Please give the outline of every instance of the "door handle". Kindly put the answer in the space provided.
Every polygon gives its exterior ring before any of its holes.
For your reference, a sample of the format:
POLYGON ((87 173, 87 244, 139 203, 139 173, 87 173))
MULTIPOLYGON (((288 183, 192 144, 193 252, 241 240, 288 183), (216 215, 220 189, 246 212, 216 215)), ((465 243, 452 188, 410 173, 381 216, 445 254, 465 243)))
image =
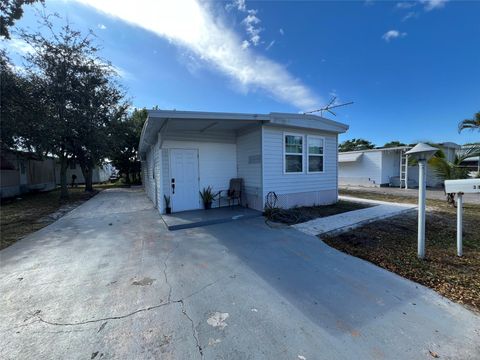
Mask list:
POLYGON ((172 177, 171 182, 172 194, 175 194, 175 179, 173 178, 172 177))

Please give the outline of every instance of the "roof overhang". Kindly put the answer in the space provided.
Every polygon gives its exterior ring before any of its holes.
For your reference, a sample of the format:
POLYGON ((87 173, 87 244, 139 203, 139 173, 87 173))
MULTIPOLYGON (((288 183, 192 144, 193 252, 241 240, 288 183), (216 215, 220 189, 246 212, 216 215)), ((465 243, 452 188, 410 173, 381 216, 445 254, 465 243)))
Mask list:
POLYGON ((156 143, 158 133, 168 128, 168 131, 196 131, 200 132, 211 131, 234 131, 252 125, 286 126, 289 127, 302 128, 337 133, 342 133, 348 131, 348 125, 313 115, 286 113, 255 114, 247 113, 233 113, 211 112, 156 110, 149 110, 147 119, 142 130, 139 148, 139 153, 144 154, 150 146, 156 143))
POLYGON ((340 163, 355 162, 359 160, 363 154, 362 152, 356 152, 354 153, 339 153, 338 156, 338 162, 340 163))

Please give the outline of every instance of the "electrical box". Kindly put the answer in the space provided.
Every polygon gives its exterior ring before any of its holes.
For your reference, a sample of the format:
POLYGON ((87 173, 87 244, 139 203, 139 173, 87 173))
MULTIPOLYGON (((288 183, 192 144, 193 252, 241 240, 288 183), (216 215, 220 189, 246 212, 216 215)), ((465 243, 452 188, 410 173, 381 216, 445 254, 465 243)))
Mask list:
POLYGON ((458 180, 445 180, 445 193, 480 193, 480 179, 462 179, 458 180))

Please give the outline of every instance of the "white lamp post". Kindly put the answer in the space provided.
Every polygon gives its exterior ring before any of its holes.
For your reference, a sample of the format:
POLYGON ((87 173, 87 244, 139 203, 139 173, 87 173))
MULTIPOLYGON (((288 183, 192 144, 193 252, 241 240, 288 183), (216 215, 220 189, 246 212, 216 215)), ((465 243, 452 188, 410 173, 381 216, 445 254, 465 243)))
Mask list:
POLYGON ((423 143, 419 143, 410 150, 406 152, 406 154, 417 160, 419 167, 419 178, 418 223, 418 251, 417 249, 418 258, 423 259, 425 256, 425 208, 426 186, 426 163, 438 150, 438 149, 427 144, 423 143))

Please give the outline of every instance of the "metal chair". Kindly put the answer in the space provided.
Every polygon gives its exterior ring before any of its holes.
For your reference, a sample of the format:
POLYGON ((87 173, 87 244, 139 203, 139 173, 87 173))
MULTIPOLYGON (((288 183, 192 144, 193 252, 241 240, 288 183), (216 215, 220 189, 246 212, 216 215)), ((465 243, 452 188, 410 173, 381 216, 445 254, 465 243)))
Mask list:
POLYGON ((243 178, 234 178, 230 180, 229 189, 225 190, 221 190, 217 193, 218 199, 218 206, 221 207, 221 203, 222 199, 228 201, 228 206, 232 206, 235 205, 235 200, 237 200, 237 205, 241 205, 241 200, 243 184, 243 178))

